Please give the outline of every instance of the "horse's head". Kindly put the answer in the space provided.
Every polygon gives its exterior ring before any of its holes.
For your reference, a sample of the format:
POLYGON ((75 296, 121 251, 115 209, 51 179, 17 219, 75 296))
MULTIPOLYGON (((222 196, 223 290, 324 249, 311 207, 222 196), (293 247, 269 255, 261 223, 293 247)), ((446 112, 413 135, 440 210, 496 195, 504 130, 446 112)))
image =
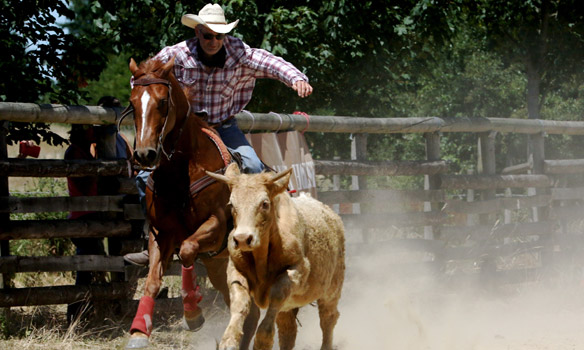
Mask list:
POLYGON ((159 164, 161 155, 164 150, 164 142, 167 136, 174 128, 176 121, 176 114, 173 108, 176 102, 173 98, 172 85, 177 82, 172 72, 174 64, 174 58, 165 63, 155 60, 151 60, 141 63, 139 67, 132 58, 129 67, 133 75, 133 86, 130 98, 130 102, 134 110, 134 120, 136 132, 134 158, 139 164, 145 167, 154 167, 159 164))

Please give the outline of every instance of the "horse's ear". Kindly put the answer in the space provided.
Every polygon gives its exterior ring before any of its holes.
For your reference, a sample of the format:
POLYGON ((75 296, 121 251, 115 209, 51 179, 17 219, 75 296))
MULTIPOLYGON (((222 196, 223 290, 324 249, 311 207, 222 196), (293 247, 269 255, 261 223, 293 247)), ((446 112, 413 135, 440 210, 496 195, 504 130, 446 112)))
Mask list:
POLYGON ((133 75, 135 75, 135 74, 138 69, 138 67, 136 63, 133 58, 130 59, 129 68, 133 75))
POLYGON ((162 76, 167 76, 174 66, 175 56, 174 56, 167 62, 162 66, 162 76))
POLYGON ((272 187, 273 185, 272 189, 276 194, 282 192, 287 189, 292 172, 293 168, 288 169, 274 175, 270 180, 272 187))

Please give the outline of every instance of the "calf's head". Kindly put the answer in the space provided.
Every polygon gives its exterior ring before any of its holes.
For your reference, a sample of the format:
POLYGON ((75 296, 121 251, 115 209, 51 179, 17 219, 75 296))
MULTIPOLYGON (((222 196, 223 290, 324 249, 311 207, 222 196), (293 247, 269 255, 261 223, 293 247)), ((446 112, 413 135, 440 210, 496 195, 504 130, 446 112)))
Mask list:
POLYGON ((241 174, 237 165, 233 162, 227 169, 224 175, 207 172, 208 175, 228 185, 231 191, 230 203, 234 220, 234 229, 230 234, 229 248, 244 251, 251 251, 269 242, 270 227, 276 223, 277 217, 276 207, 278 200, 277 196, 286 190, 292 170, 291 168, 276 174, 266 172, 258 174, 241 174))

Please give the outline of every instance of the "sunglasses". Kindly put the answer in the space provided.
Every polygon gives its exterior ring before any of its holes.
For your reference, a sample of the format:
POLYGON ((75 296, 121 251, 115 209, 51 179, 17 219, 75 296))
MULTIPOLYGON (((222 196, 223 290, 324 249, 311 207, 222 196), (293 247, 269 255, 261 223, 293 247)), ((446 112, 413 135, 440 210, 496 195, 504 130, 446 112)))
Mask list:
POLYGON ((225 36, 225 34, 213 34, 202 31, 201 30, 202 35, 205 40, 211 40, 214 38, 218 41, 223 40, 225 36))

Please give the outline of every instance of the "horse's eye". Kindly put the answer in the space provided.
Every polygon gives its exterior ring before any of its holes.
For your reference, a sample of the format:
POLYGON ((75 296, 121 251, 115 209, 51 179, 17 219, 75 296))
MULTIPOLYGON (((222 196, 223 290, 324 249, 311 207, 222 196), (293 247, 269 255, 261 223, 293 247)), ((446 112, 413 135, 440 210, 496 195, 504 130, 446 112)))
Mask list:
POLYGON ((270 206, 270 202, 268 200, 264 200, 261 204, 261 209, 265 211, 269 210, 270 206))
POLYGON ((165 99, 161 99, 159 102, 159 108, 161 109, 165 107, 167 103, 167 100, 165 99))

